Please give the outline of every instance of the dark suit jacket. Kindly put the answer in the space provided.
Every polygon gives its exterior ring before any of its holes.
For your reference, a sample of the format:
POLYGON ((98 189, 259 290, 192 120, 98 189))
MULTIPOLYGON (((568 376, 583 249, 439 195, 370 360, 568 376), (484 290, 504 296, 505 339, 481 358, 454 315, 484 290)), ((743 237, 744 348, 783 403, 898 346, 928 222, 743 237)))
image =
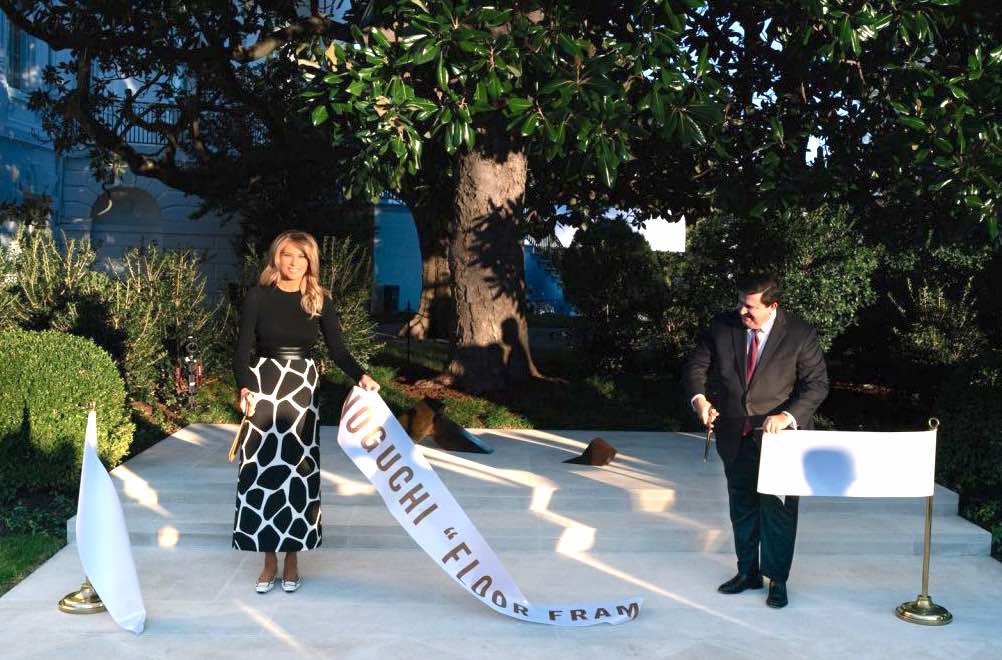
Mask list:
POLYGON ((746 417, 751 417, 754 427, 760 427, 765 416, 785 411, 793 415, 799 428, 810 429, 814 413, 827 396, 829 388, 826 366, 816 332, 808 323, 778 308, 776 319, 750 383, 745 383, 747 332, 736 310, 715 316, 707 330, 702 333, 683 366, 683 384, 688 401, 698 394, 705 394, 721 415, 714 424, 718 453, 725 462, 731 462, 737 455, 741 429, 746 417), (713 385, 712 391, 707 391, 708 377, 713 385))

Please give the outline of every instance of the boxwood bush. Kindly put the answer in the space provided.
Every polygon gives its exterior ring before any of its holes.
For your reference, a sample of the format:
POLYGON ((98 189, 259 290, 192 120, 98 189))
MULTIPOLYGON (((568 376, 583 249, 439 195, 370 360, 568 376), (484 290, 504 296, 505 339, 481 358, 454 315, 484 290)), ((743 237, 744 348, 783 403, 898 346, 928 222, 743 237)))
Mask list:
POLYGON ((958 490, 963 497, 1002 500, 1002 402, 1002 356, 997 352, 987 352, 978 358, 964 363, 956 369, 943 388, 935 409, 941 425, 938 435, 937 476, 939 481, 958 490))
POLYGON ((90 340, 58 331, 35 331, 11 330, 0 333, 5 359, 0 362, 0 501, 35 492, 73 492, 79 479, 88 403, 93 400, 97 403, 99 456, 109 468, 117 465, 129 450, 134 430, 126 405, 125 387, 112 358, 90 340))

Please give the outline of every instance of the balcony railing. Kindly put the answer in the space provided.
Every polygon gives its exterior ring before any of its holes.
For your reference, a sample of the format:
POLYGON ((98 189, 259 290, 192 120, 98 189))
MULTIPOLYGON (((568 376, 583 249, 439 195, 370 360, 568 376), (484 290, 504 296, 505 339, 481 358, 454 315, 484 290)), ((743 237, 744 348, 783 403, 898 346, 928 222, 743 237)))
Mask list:
MULTIPOLYGON (((164 123, 169 125, 177 122, 180 110, 175 106, 154 103, 134 102, 131 109, 146 124, 164 123)), ((157 132, 149 130, 142 126, 130 125, 123 137, 127 142, 136 145, 150 145, 157 146, 165 144, 165 138, 157 132)), ((101 120, 106 126, 113 127, 120 121, 123 110, 124 102, 106 107, 101 114, 101 120)))

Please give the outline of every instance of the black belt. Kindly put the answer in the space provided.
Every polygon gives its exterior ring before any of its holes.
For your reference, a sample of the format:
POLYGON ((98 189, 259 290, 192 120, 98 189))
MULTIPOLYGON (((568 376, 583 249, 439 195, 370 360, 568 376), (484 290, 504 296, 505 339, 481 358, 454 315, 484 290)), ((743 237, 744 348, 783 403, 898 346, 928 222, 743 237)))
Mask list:
POLYGON ((263 347, 257 352, 260 358, 280 360, 288 360, 307 359, 309 356, 309 349, 302 347, 263 347))

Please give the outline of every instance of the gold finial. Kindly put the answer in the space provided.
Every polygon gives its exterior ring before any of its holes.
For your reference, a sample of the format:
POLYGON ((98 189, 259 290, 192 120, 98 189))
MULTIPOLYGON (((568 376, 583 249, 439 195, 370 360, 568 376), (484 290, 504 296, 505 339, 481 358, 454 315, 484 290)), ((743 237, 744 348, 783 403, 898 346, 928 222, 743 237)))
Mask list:
POLYGON ((88 406, 88 410, 92 412, 96 411, 96 401, 92 400, 88 406))

